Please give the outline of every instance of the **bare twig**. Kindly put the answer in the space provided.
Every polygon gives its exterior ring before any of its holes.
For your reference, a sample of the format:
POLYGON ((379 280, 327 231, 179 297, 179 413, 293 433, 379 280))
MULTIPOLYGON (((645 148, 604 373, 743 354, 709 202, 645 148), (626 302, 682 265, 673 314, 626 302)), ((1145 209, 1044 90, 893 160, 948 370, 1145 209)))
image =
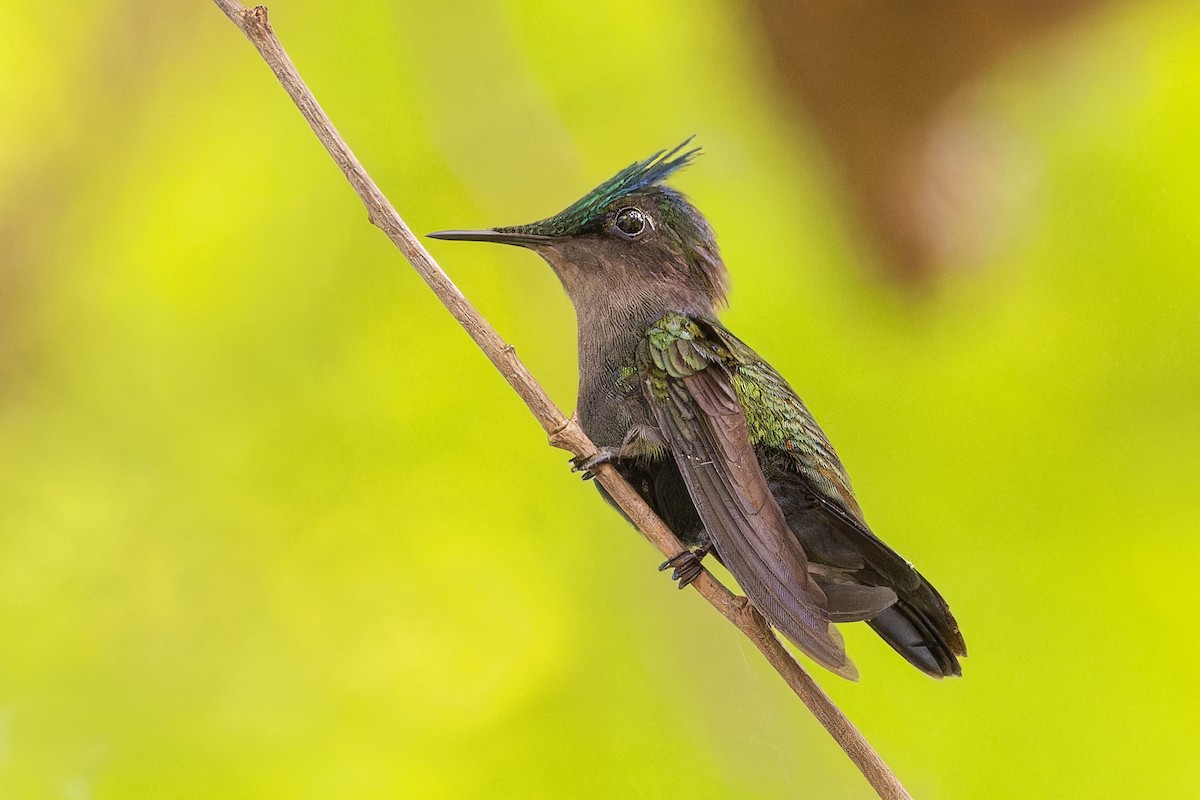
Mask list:
MULTIPOLYGON (((368 175, 303 82, 269 25, 266 7, 245 8, 233 0, 213 0, 254 45, 365 204, 371 222, 384 231, 530 409, 549 436, 550 444, 584 458, 597 454, 597 449, 576 422, 558 409, 507 344, 483 318, 435 262, 368 175)), ((882 759, 775 636, 761 615, 742 597, 733 594, 706 571, 691 586, 750 639, 857 766, 883 800, 912 799, 882 759)), ((594 470, 597 480, 649 540, 666 558, 676 555, 685 547, 611 465, 603 464, 594 470)))

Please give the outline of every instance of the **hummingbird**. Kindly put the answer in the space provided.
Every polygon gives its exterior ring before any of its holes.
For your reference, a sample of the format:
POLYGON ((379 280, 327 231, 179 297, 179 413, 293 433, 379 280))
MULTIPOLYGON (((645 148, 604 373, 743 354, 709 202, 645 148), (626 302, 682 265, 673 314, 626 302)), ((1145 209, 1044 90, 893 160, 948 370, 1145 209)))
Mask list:
POLYGON ((966 645, 947 603, 914 567, 877 537, 868 526, 839 457, 799 396, 776 370, 717 320, 728 290, 728 274, 709 223, 684 195, 663 182, 700 154, 688 141, 626 167, 559 213, 534 223, 481 230, 449 230, 428 234, 435 239, 491 242, 528 248, 543 258, 558 277, 576 310, 579 360, 578 422, 599 449, 595 457, 574 462, 587 478, 600 463, 611 463, 688 548, 664 564, 682 588, 702 574, 702 559, 710 553, 726 567, 753 605, 771 625, 817 663, 850 681, 859 678, 835 623, 864 621, 908 662, 932 677, 960 676, 966 645))

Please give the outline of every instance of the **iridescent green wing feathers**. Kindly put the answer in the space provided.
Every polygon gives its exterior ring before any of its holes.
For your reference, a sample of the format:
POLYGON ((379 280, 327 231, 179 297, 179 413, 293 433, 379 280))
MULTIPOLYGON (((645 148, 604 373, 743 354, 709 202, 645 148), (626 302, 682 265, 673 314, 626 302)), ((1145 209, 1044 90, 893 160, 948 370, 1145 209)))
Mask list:
POLYGON ((750 348, 725 329, 713 325, 714 333, 729 350, 734 364, 733 386, 746 413, 753 443, 789 452, 793 456, 798 470, 808 483, 825 501, 835 503, 839 511, 866 527, 862 513, 853 493, 849 479, 835 451, 800 398, 781 376, 750 348))
POLYGON ((901 590, 914 590, 921 580, 911 566, 874 535, 867 524, 853 493, 849 479, 835 451, 800 398, 785 380, 750 348, 721 326, 714 323, 710 325, 711 335, 727 349, 731 366, 732 384, 746 415, 752 441, 755 445, 787 453, 797 475, 811 494, 833 518, 840 521, 843 534, 852 551, 864 558, 882 575, 887 575, 893 586, 901 590))
POLYGON ((809 574, 807 556, 789 528, 757 461, 748 420, 733 384, 738 360, 712 326, 670 313, 649 329, 638 356, 647 398, 707 531, 724 561, 752 602, 772 624, 820 664, 853 680, 857 671, 846 656, 841 636, 830 622, 824 593, 809 574))

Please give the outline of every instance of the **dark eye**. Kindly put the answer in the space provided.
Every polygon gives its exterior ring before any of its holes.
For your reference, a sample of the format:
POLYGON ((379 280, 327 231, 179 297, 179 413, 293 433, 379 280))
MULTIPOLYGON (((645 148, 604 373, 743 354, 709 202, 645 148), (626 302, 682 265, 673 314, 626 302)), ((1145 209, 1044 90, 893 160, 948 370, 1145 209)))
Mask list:
POLYGON ((645 214, 637 208, 625 208, 618 212, 614 224, 619 231, 629 238, 634 238, 641 234, 647 226, 647 219, 645 214))

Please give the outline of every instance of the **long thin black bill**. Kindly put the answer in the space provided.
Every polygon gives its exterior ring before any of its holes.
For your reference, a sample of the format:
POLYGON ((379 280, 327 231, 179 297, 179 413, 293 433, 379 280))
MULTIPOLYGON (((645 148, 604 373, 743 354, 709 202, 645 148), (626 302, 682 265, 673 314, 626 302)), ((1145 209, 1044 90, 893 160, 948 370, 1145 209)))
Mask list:
POLYGON ((511 232, 504 232, 490 229, 482 230, 448 230, 429 233, 427 237, 436 239, 449 240, 490 242, 522 246, 536 245, 550 241, 553 237, 511 232))

